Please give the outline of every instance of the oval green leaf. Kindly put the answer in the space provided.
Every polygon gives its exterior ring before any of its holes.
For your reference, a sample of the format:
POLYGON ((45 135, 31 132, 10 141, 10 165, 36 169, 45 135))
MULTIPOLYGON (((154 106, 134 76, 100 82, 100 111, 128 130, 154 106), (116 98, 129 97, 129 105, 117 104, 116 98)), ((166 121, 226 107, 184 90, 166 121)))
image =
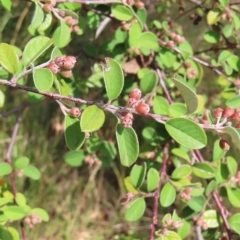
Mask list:
POLYGON ((168 207, 175 201, 176 197, 176 189, 171 185, 173 184, 167 183, 166 183, 162 189, 160 195, 160 204, 164 207, 168 207))
POLYGON ((85 139, 85 133, 81 131, 80 125, 79 123, 79 119, 74 118, 67 115, 65 115, 65 130, 64 132, 65 136, 65 140, 67 145, 70 150, 76 150, 80 148, 83 144, 85 139))
POLYGON ((26 200, 25 196, 21 193, 18 192, 16 195, 16 196, 15 200, 18 206, 22 207, 26 206, 26 200))
POLYGON ((62 48, 68 45, 71 39, 71 34, 70 27, 64 22, 66 21, 61 20, 60 23, 60 27, 57 28, 54 33, 53 36, 54 45, 60 48, 62 48))
POLYGON ((33 38, 29 41, 25 47, 23 54, 23 63, 25 67, 29 66, 30 63, 32 63, 44 53, 53 43, 53 42, 50 38, 43 36, 39 36, 34 38, 33 38))
POLYGON ((226 105, 229 107, 235 108, 239 108, 240 106, 240 96, 238 95, 236 96, 235 96, 231 98, 226 101, 226 105))
POLYGON ((15 220, 19 220, 25 217, 25 212, 21 207, 17 206, 9 206, 2 209, 2 210, 4 214, 8 219, 15 220))
POLYGON ((31 165, 29 165, 23 168, 23 173, 25 176, 30 178, 34 180, 39 180, 41 176, 41 174, 37 168, 31 165))
POLYGON ((199 149, 205 147, 207 143, 207 138, 205 133, 201 127, 197 124, 194 122, 188 119, 182 118, 176 118, 170 120, 166 122, 165 127, 168 132, 173 139, 182 145, 188 148, 193 149, 199 149))
POLYGON ((96 131, 101 128, 104 123, 105 119, 105 114, 103 110, 94 105, 87 107, 82 114, 80 122, 81 130, 84 132, 92 132, 96 131))
POLYGON ((215 176, 215 172, 213 168, 209 165, 211 164, 205 163, 195 163, 193 166, 192 170, 194 175, 204 179, 213 178, 215 176))
POLYGON ((131 10, 127 7, 123 5, 117 4, 118 5, 113 5, 113 6, 111 10, 112 13, 115 18, 121 21, 128 21, 132 19, 133 18, 133 14, 131 10))
POLYGON ((221 18, 221 11, 218 9, 212 9, 214 10, 210 10, 207 15, 207 22, 209 25, 213 25, 217 23, 221 18))
POLYGON ((12 168, 10 164, 2 162, 1 164, 0 162, 0 176, 2 176, 10 174, 12 172, 12 168))
POLYGON ((187 111, 187 110, 186 106, 182 103, 172 103, 169 107, 169 116, 173 118, 174 117, 180 117, 185 115, 187 111))
POLYGON ((224 128, 224 131, 230 135, 233 141, 236 145, 238 147, 240 147, 240 137, 238 132, 235 128, 228 126, 224 128))
POLYGON ((139 36, 137 42, 137 46, 135 47, 139 48, 143 47, 154 50, 155 51, 157 51, 159 49, 158 38, 154 33, 150 32, 145 32, 143 33, 139 36))
POLYGON ((146 203, 144 199, 145 198, 137 198, 136 200, 132 201, 127 210, 125 214, 125 219, 130 222, 136 221, 142 217, 144 213, 146 207, 146 203))
POLYGON ((31 24, 29 27, 34 30, 38 28, 42 23, 44 19, 44 14, 43 9, 38 5, 40 4, 35 3, 35 9, 34 14, 32 19, 31 24))
POLYGON ((156 96, 154 99, 153 108, 154 113, 157 114, 164 115, 168 116, 169 114, 169 104, 166 99, 160 96, 156 96))
POLYGON ((48 69, 46 68, 40 68, 42 69, 37 69, 33 71, 33 78, 35 86, 39 91, 44 91, 48 90, 52 87, 54 79, 53 73, 48 69))
POLYGON ((11 45, 4 43, 0 43, 0 65, 10 73, 14 74, 15 72, 16 74, 19 68, 19 59, 17 54, 13 47, 11 45))
POLYGON ((217 214, 216 210, 206 210, 208 211, 204 211, 203 215, 203 219, 207 224, 209 229, 210 228, 215 228, 219 227, 218 217, 217 214))
POLYGON ((216 43, 218 42, 220 38, 220 34, 218 32, 211 30, 209 31, 208 31, 204 34, 204 38, 207 42, 212 43, 216 43))
POLYGON ((206 203, 206 198, 203 196, 199 196, 197 197, 192 197, 190 201, 187 201, 187 205, 193 210, 196 212, 200 212, 203 208, 205 201, 206 203))
POLYGON ((28 157, 23 157, 25 156, 21 157, 20 157, 17 159, 16 160, 14 163, 14 167, 20 169, 21 169, 28 165, 30 161, 28 157))
POLYGON ((158 187, 159 180, 160 176, 159 178, 159 173, 156 169, 152 168, 151 167, 148 171, 147 176, 147 188, 148 192, 150 192, 156 189, 157 185, 158 187))
POLYGON ((198 102, 198 97, 196 93, 188 86, 187 85, 185 81, 179 77, 178 79, 174 78, 172 79, 176 86, 180 92, 187 106, 187 113, 190 114, 195 112, 198 108, 199 103, 198 102))
POLYGON ((227 158, 227 165, 229 172, 231 176, 235 176, 237 172, 238 168, 238 164, 237 162, 233 157, 229 156, 227 158))
POLYGON ((171 153, 178 157, 183 159, 189 162, 190 160, 190 158, 187 152, 184 150, 180 148, 173 148, 171 151, 171 153))
POLYGON ((117 124, 116 135, 119 152, 120 156, 120 160, 122 165, 128 167, 132 165, 137 159, 139 152, 139 145, 137 136, 133 128, 122 128, 124 127, 120 124, 117 124))
POLYGON ((120 94, 123 88, 124 82, 124 77, 122 69, 120 65, 116 60, 109 58, 105 58, 106 64, 107 65, 103 67, 103 76, 107 93, 107 95, 110 101, 111 101, 117 98, 120 94))
POLYGON ((135 164, 132 169, 130 174, 132 185, 136 188, 142 187, 141 186, 144 180, 146 173, 147 167, 145 162, 143 165, 139 165, 135 164))
POLYGON ((236 213, 238 214, 235 214, 228 219, 229 224, 232 230, 233 230, 239 234, 240 234, 240 213, 236 213))
POLYGON ((226 187, 228 198, 230 202, 234 207, 239 208, 240 208, 240 190, 238 189, 233 189, 229 187, 226 187))
POLYGON ((41 217, 44 222, 48 222, 49 220, 49 215, 48 214, 44 209, 40 208, 35 208, 31 210, 32 215, 33 214, 36 214, 40 216, 41 216, 41 217))
POLYGON ((140 81, 140 88, 144 94, 149 93, 153 91, 153 90, 156 86, 158 82, 158 77, 155 71, 150 71, 142 77, 140 81))
POLYGON ((69 152, 64 155, 64 159, 66 163, 72 167, 77 167, 81 166, 85 158, 85 156, 84 151, 78 150, 80 151, 75 151, 69 152))
POLYGON ((176 179, 180 179, 188 177, 192 172, 192 169, 190 165, 184 164, 176 168, 173 172, 171 176, 171 178, 176 179))

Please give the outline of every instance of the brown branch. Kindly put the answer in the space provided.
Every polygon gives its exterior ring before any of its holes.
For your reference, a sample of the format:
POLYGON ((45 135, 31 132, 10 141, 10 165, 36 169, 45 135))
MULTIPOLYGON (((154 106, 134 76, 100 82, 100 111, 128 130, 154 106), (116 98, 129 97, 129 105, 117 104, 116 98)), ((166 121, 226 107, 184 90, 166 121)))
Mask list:
MULTIPOLYGON (((217 192, 215 191, 212 192, 213 199, 217 207, 221 217, 222 218, 225 229, 228 235, 228 239, 231 240, 233 240, 233 236, 232 231, 230 228, 227 217, 228 217, 228 212, 225 206, 221 200, 221 198, 217 192)), ((199 162, 204 162, 204 159, 200 151, 198 150, 194 150, 195 153, 198 158, 199 162)))
MULTIPOLYGON (((9 144, 5 158, 5 162, 6 162, 12 167, 13 164, 12 163, 11 155, 12 151, 19 127, 21 120, 22 112, 18 112, 17 119, 17 120, 14 126, 13 132, 11 138, 10 144, 9 144)), ((10 179, 13 193, 14 197, 14 201, 16 198, 17 193, 16 186, 16 185, 14 172, 13 170, 10 174, 10 179)), ((28 240, 28 238, 27 238, 24 226, 24 224, 23 220, 20 220, 20 226, 22 234, 22 240, 28 240)))
POLYGON ((160 178, 159 179, 158 185, 155 191, 154 196, 153 213, 152 222, 150 227, 150 231, 149 235, 148 240, 154 240, 154 233, 155 233, 158 221, 158 213, 159 199, 160 191, 163 180, 165 177, 166 176, 167 162, 169 152, 169 148, 170 144, 168 143, 166 143, 163 150, 163 159, 161 167, 159 174, 160 178))
POLYGON ((228 237, 229 240, 233 240, 233 236, 232 231, 230 228, 227 217, 228 217, 228 213, 226 209, 226 208, 223 203, 220 199, 220 198, 219 194, 215 191, 213 191, 212 194, 214 201, 217 207, 223 221, 224 226, 227 233, 228 237))
POLYGON ((15 113, 23 111, 23 109, 24 109, 29 106, 33 104, 34 103, 25 102, 27 103, 24 103, 17 107, 7 112, 0 114, 0 118, 8 117, 9 116, 15 113))

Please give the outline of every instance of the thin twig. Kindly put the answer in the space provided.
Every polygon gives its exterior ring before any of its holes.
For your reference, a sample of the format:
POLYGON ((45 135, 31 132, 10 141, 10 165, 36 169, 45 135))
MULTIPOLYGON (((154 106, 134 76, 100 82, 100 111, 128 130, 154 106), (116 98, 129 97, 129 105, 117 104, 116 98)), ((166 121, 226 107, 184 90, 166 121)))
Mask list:
POLYGON ((17 112, 20 112, 27 107, 33 104, 33 103, 26 102, 17 107, 7 112, 0 114, 0 118, 8 117, 9 116, 17 112))
POLYGON ((167 165, 167 161, 169 153, 169 148, 170 144, 168 143, 166 143, 163 150, 163 159, 161 167, 159 174, 160 178, 159 179, 158 185, 155 191, 154 196, 153 213, 152 222, 150 227, 150 231, 149 235, 148 240, 154 240, 154 233, 155 233, 158 221, 158 212, 159 200, 160 190, 162 185, 163 179, 164 179, 166 175, 167 165))
MULTIPOLYGON (((13 149, 14 143, 16 139, 17 134, 21 120, 22 116, 22 112, 18 112, 17 116, 17 120, 14 126, 13 132, 12 134, 10 143, 8 147, 5 159, 5 162, 12 166, 13 165, 12 163, 11 154, 13 149)), ((16 187, 14 171, 13 170, 10 174, 10 179, 13 193, 14 197, 14 201, 16 198, 17 192, 16 187)), ((26 235, 24 224, 23 220, 20 220, 20 226, 22 234, 22 240, 28 240, 28 239, 26 235)))

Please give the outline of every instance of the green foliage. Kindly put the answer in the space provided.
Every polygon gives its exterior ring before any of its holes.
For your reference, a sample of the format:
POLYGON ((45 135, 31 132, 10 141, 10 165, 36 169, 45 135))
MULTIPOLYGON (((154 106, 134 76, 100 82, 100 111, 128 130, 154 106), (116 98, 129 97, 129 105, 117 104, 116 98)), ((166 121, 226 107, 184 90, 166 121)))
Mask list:
POLYGON ((240 13, 239 4, 225 0, 220 0, 210 5, 208 0, 197 3, 193 1, 139 1, 103 0, 64 1, 52 5, 43 1, 34 0, 32 6, 25 1, 0 0, 0 31, 1 35, 0 52, 0 118, 2 125, 0 136, 2 159, 0 166, 0 239, 9 240, 21 239, 19 228, 15 222, 20 222, 30 239, 43 239, 51 237, 55 239, 105 239, 138 240, 142 239, 169 240, 188 239, 196 235, 207 240, 218 239, 226 235, 231 240, 231 231, 240 236, 240 174, 238 161, 240 141, 239 88, 239 73, 240 69, 239 46, 240 13), (124 230, 115 228, 120 221, 129 221, 124 230), (134 226, 142 226, 143 221, 152 231, 142 229, 136 231, 134 226), (228 107, 234 108, 234 115, 228 115, 228 107), (110 226, 103 230, 101 221, 110 226), (50 225, 38 224, 50 221, 50 225), (55 71, 50 70, 50 62, 55 71), (118 205, 119 200, 124 207, 118 205))

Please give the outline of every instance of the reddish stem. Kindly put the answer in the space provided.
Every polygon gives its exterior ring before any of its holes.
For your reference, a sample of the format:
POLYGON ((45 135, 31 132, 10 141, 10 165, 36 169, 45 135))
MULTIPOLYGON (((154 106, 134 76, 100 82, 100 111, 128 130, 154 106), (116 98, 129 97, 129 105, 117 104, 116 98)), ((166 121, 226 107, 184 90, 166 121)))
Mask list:
POLYGON ((154 196, 153 213, 152 222, 150 227, 150 231, 148 240, 154 240, 154 235, 158 221, 158 214, 159 198, 162 181, 166 175, 167 163, 169 148, 169 143, 166 143, 163 150, 163 159, 161 167, 159 174, 160 178, 159 179, 158 185, 155 191, 154 196))

